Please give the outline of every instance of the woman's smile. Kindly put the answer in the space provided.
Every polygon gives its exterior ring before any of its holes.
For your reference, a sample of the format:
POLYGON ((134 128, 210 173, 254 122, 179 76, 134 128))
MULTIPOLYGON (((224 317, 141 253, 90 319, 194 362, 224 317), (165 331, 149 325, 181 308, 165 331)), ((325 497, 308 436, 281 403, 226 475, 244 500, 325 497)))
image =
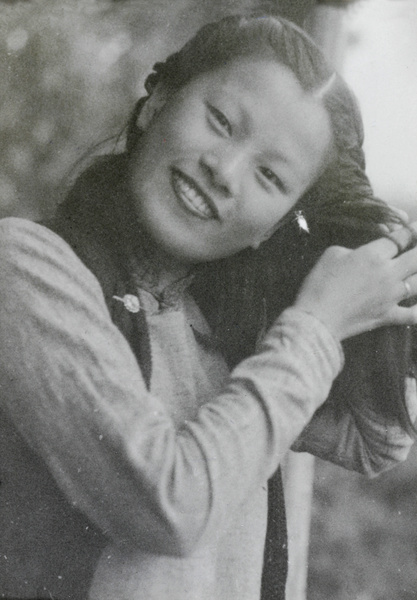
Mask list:
POLYGON ((191 178, 187 176, 178 169, 172 169, 172 186, 176 196, 182 206, 188 211, 194 215, 202 219, 213 219, 218 218, 218 211, 216 205, 207 194, 203 192, 198 184, 191 178))

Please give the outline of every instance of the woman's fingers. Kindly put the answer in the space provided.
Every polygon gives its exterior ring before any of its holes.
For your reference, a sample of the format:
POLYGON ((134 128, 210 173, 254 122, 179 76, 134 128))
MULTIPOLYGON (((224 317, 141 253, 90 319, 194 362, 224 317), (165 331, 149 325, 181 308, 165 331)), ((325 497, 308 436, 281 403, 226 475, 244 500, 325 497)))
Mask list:
POLYGON ((411 248, 415 246, 417 242, 417 223, 412 223, 407 227, 403 227, 390 232, 388 237, 397 245, 399 254, 409 248, 411 248))
MULTIPOLYGON (((381 259, 392 259, 405 252, 408 252, 407 249, 412 248, 417 245, 417 222, 415 222, 406 227, 402 227, 389 233, 389 235, 379 238, 363 246, 362 248, 367 249, 381 259)), ((413 257, 409 260, 414 261, 413 257)), ((412 272, 417 271, 417 264, 416 269, 412 272)))
MULTIPOLYGON (((388 206, 391 210, 397 214, 399 218, 403 221, 404 224, 409 223, 410 219, 408 213, 404 210, 398 207, 391 204, 388 204, 388 206)), ((393 228, 397 230, 397 227, 393 228)))
POLYGON ((397 274, 399 279, 403 280, 417 273, 417 247, 403 253, 392 261, 392 265, 395 270, 397 274))
POLYGON ((397 230, 392 231, 386 236, 377 239, 361 247, 364 248, 368 248, 370 252, 375 252, 375 254, 380 256, 381 259, 390 259, 394 258, 406 250, 406 248, 413 246, 415 241, 417 241, 417 232, 414 232, 414 228, 403 227, 397 230))
POLYGON ((390 233, 389 236, 379 238, 361 247, 365 252, 367 251, 373 254, 383 260, 387 260, 395 258, 401 250, 400 249, 400 243, 397 239, 399 233, 401 233, 401 237, 405 237, 401 230, 390 233), (396 237, 393 235, 396 234, 396 237))
POLYGON ((401 283, 400 302, 406 301, 412 298, 416 297, 416 303, 417 301, 417 274, 406 277, 401 283))
POLYGON ((407 307, 397 306, 392 309, 389 320, 389 323, 393 325, 406 325, 413 326, 417 325, 417 305, 413 305, 412 307, 407 307))
POLYGON ((385 224, 387 223, 383 223, 379 225, 382 234, 389 234, 392 232, 403 228, 404 224, 409 224, 410 220, 408 213, 404 210, 390 204, 387 206, 397 215, 401 222, 395 223, 396 222, 385 224))

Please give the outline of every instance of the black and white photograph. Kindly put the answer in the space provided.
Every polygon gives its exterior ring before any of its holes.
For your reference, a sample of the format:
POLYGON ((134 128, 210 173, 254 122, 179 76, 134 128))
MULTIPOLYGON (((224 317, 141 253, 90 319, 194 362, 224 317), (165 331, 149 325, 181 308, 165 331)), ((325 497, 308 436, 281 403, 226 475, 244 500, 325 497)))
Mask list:
POLYGON ((0 0, 0 600, 417 600, 417 35, 417 0, 0 0))

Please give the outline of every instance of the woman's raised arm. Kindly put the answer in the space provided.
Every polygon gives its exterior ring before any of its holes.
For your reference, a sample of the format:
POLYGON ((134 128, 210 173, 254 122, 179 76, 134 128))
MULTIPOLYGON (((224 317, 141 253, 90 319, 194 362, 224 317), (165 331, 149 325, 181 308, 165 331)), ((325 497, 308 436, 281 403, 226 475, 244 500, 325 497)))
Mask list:
POLYGON ((1 406, 30 447, 40 456, 71 504, 83 512, 111 539, 120 544, 153 552, 181 556, 191 552, 197 544, 214 536, 244 500, 263 485, 274 472, 285 453, 325 399, 343 361, 339 344, 318 320, 302 311, 290 309, 283 314, 265 338, 258 354, 241 363, 233 372, 223 392, 202 407, 195 419, 176 429, 162 401, 147 390, 138 364, 126 340, 111 320, 99 283, 62 239, 44 227, 19 219, 5 219, 0 222, 0 398, 1 406))

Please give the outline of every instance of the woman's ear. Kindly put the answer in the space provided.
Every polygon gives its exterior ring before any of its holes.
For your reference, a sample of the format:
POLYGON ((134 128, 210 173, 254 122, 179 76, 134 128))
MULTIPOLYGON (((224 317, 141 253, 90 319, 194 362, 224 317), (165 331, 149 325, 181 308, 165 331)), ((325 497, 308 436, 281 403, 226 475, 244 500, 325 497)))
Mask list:
POLYGON ((138 116, 136 123, 137 128, 143 131, 145 131, 153 119, 160 111, 164 106, 170 95, 168 87, 163 82, 159 82, 154 89, 151 94, 145 102, 138 116))

